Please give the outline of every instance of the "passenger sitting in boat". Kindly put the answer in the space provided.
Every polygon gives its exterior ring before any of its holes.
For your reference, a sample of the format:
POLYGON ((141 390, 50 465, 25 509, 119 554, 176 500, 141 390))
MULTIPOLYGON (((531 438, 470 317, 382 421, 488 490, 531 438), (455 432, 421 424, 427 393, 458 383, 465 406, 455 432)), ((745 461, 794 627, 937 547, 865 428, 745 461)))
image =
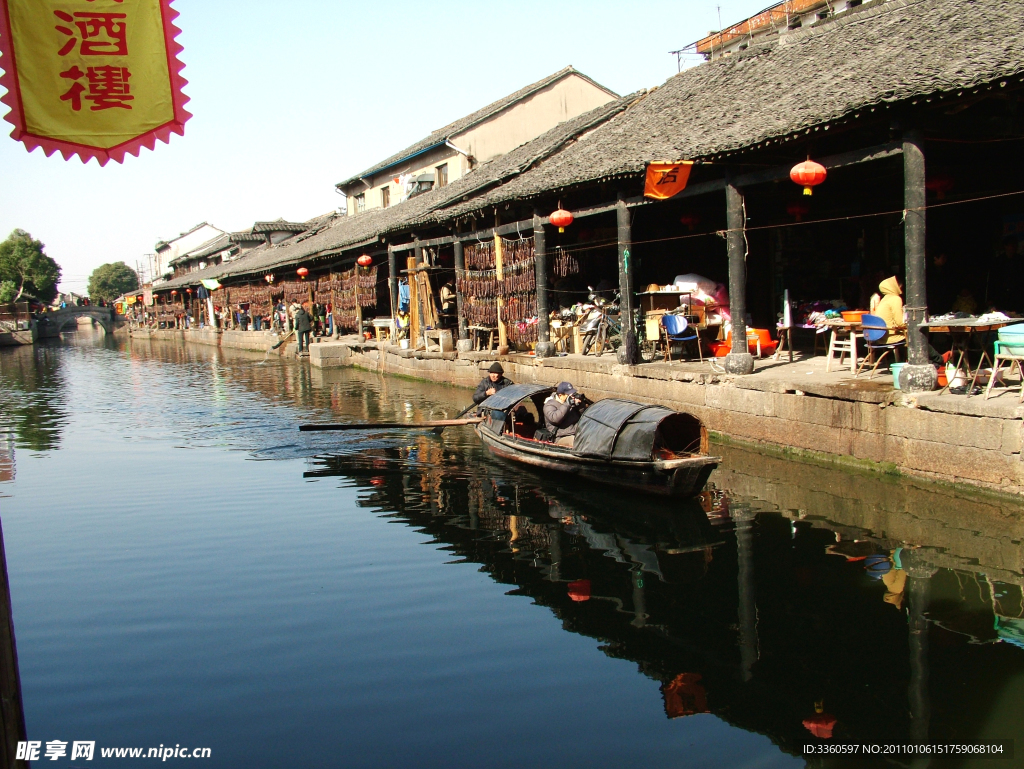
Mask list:
POLYGON ((546 426, 552 435, 555 444, 572 447, 576 428, 586 404, 586 398, 574 388, 570 382, 560 382, 556 389, 544 402, 543 410, 546 426))
POLYGON ((478 404, 505 387, 513 384, 512 381, 504 377, 504 370, 500 363, 494 362, 488 370, 488 376, 483 379, 479 384, 473 396, 474 403, 478 404))

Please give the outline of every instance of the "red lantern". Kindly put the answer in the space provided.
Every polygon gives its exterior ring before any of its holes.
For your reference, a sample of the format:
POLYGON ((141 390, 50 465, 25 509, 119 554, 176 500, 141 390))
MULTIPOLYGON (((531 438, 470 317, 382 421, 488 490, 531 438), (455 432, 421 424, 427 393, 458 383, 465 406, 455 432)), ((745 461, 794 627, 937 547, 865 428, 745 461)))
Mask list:
POLYGON ((680 218, 680 222, 687 227, 689 231, 693 231, 696 224, 700 223, 700 218, 698 215, 690 213, 691 214, 683 214, 680 218))
POLYGON ((372 263, 372 258, 368 255, 365 254, 360 256, 357 260, 357 265, 364 267, 369 267, 372 263))
POLYGON ((304 280, 309 273, 308 269, 304 267, 300 267, 297 271, 299 277, 304 280))
POLYGON ((809 159, 798 164, 792 168, 790 174, 792 181, 804 188, 803 195, 813 195, 812 188, 824 182, 828 173, 823 165, 809 159))
POLYGON ((576 602, 584 602, 590 600, 591 596, 591 580, 584 579, 568 583, 567 590, 570 599, 576 602))
POLYGON ((171 290, 170 294, 173 296, 177 295, 178 292, 175 290, 171 290))
POLYGON ((573 216, 569 211, 559 208, 550 215, 549 220, 552 225, 558 227, 560 232, 564 232, 565 227, 571 225, 574 220, 573 216))
POLYGON ((272 274, 267 274, 264 279, 268 284, 272 284, 274 280, 274 275, 272 274))
POLYGON ((809 213, 810 209, 808 205, 802 202, 792 202, 787 207, 787 213, 795 218, 797 222, 802 221, 802 217, 805 216, 809 213))
POLYGON ((925 186, 927 190, 936 192, 939 200, 944 199, 946 193, 953 189, 954 183, 951 177, 944 175, 936 175, 934 178, 928 179, 925 186))
POLYGON ((192 294, 192 290, 191 288, 187 288, 185 292, 191 295, 192 294))

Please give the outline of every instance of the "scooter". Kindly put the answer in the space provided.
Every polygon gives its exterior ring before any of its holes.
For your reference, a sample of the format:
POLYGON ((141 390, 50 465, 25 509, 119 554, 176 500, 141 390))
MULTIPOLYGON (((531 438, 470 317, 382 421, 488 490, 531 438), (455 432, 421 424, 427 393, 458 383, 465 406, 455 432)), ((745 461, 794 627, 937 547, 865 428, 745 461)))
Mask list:
POLYGON ((617 317, 619 296, 617 291, 612 302, 608 302, 595 294, 592 287, 588 287, 591 292, 588 297, 593 304, 583 317, 580 325, 582 341, 582 354, 587 355, 593 347, 596 355, 600 356, 610 345, 609 327, 613 324, 612 317, 617 317))

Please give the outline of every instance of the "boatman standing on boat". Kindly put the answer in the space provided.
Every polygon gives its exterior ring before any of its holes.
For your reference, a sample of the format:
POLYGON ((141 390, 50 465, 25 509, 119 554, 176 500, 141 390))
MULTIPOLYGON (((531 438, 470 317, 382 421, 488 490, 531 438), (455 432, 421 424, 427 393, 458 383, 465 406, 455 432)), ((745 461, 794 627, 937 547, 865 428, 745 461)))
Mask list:
POLYGON ((500 363, 495 362, 488 368, 488 375, 479 384, 473 396, 474 403, 478 404, 505 387, 512 385, 512 381, 504 377, 504 370, 500 363))
POLYGON ((578 422, 587 403, 586 397, 577 391, 570 382, 560 382, 556 389, 545 401, 543 408, 544 417, 547 428, 553 435, 554 442, 559 445, 572 446, 578 422))

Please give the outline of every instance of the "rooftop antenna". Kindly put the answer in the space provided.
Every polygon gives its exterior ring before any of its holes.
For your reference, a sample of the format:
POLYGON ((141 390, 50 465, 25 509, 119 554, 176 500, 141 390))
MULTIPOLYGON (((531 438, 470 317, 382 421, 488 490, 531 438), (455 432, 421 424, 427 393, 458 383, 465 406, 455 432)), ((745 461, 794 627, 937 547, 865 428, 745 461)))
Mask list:
MULTIPOLYGON (((724 40, 722 24, 721 17, 721 5, 716 5, 717 14, 719 30, 719 36, 720 44, 724 44, 724 40)), ((712 45, 712 60, 714 57, 714 48, 712 45)))

